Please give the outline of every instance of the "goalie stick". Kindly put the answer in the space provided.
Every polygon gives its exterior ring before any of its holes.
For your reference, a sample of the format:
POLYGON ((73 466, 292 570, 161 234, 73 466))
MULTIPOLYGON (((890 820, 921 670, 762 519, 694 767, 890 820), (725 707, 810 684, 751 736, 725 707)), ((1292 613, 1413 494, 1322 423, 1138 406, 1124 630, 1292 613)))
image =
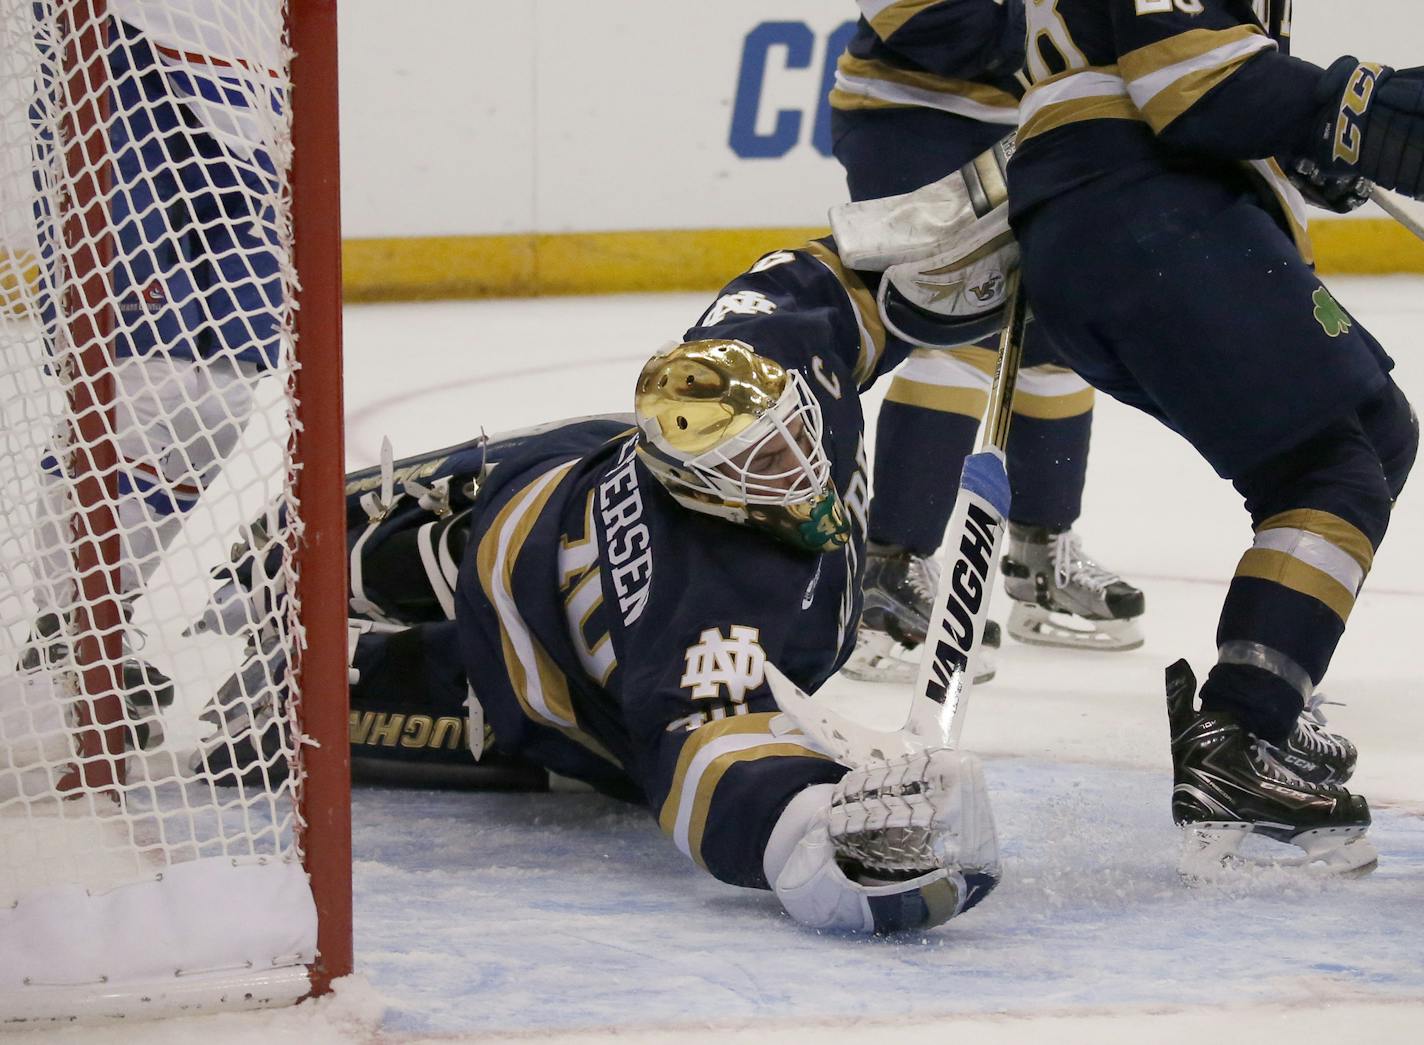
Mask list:
POLYGON ((1005 450, 1023 347, 1027 310, 1017 271, 1010 276, 1009 301, 979 451, 965 460, 956 503, 948 526, 933 618, 921 654, 921 663, 906 730, 930 741, 957 747, 976 660, 979 655, 1000 551, 1010 508, 1010 490, 1005 461, 1005 450))
POLYGON ((854 765, 871 758, 887 759, 936 747, 957 747, 989 607, 995 570, 1009 512, 1010 492, 1005 463, 1005 447, 1022 353, 1027 310, 1017 271, 1009 275, 1008 306, 979 450, 965 461, 955 506, 948 525, 934 613, 921 653, 921 664, 905 725, 893 733, 857 724, 806 695, 769 662, 766 666, 767 681, 780 707, 807 734, 825 746, 834 757, 854 765))

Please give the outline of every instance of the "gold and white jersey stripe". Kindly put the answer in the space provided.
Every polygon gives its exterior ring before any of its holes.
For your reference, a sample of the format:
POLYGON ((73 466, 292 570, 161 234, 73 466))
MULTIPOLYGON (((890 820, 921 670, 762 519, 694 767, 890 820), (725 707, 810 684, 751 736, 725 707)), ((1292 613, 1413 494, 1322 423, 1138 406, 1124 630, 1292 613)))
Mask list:
POLYGON ((797 732, 776 734, 772 730, 773 720, 785 718, 778 711, 731 717, 705 724, 693 731, 683 744, 668 794, 659 812, 660 827, 673 839, 678 848, 701 866, 705 866, 701 846, 716 789, 728 770, 739 763, 767 758, 797 756, 831 759, 815 747, 809 738, 797 732))
POLYGON ((1044 80, 1030 88, 1021 103, 1018 142, 1020 147, 1030 139, 1069 124, 1100 119, 1116 119, 1145 122, 1145 118, 1135 105, 1117 65, 1072 70, 1044 80))
POLYGON ((478 553, 478 568, 482 584, 500 619, 501 636, 509 677, 527 715, 544 724, 562 728, 574 728, 575 721, 562 675, 529 629, 516 604, 512 586, 515 561, 537 519, 559 483, 573 469, 573 461, 543 473, 511 499, 499 513, 494 524, 481 541, 478 553))
POLYGON ((1258 26, 1243 25, 1227 30, 1192 30, 1121 55, 1118 65, 1134 104, 1154 130, 1160 132, 1233 74, 1240 65, 1263 50, 1276 50, 1276 45, 1258 26))
POLYGON ((525 716, 541 725, 557 729, 601 757, 617 765, 616 759, 598 742, 578 728, 566 677, 529 628, 515 601, 513 582, 515 563, 536 522, 563 479, 569 475, 577 462, 570 462, 544 472, 513 496, 497 515, 494 522, 482 538, 477 551, 477 565, 481 586, 498 615, 502 650, 509 683, 525 716))
POLYGON ((950 351, 918 349, 898 368, 886 396, 886 401, 940 412, 980 418, 986 409, 995 355, 991 350, 968 346, 950 351))
POLYGON ((1020 372, 1012 407, 1015 416, 1043 420, 1059 420, 1078 416, 1092 410, 1095 402, 1095 393, 1092 387, 1071 369, 1051 364, 1043 364, 1025 368, 1020 372))
POLYGON ((854 374, 858 387, 863 387, 874 377, 887 345, 887 331, 873 293, 856 273, 845 266, 836 252, 819 241, 811 241, 803 249, 824 266, 834 275, 849 300, 860 334, 860 343, 854 374))
POLYGON ((1159 134, 1258 52, 1275 49, 1277 45, 1256 26, 1243 25, 1224 30, 1192 30, 1126 53, 1113 65, 1074 68, 1033 84, 1021 104, 1019 144, 1057 127, 1086 120, 1110 118, 1144 121, 1159 134))
POLYGON ((1011 93, 991 85, 936 75, 927 72, 902 69, 884 63, 843 54, 838 62, 834 86, 829 96, 832 108, 843 110, 906 107, 929 108, 951 113, 981 122, 1011 127, 1018 121, 1018 101, 1011 93))

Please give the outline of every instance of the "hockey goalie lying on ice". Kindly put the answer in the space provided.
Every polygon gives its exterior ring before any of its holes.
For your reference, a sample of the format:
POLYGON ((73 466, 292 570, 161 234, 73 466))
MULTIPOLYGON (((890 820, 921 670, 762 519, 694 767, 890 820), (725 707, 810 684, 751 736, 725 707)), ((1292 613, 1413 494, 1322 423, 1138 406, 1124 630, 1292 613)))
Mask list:
MULTIPOLYGON (((405 776, 478 772, 489 781, 519 782, 548 769, 648 805, 682 851, 724 881, 774 890, 794 917, 816 927, 885 931, 937 924, 975 904, 998 880, 996 841, 975 761, 943 750, 845 765, 783 715, 766 684, 769 663, 811 692, 843 664, 853 647, 864 557, 864 463, 858 390, 896 363, 907 343, 886 320, 894 290, 874 294, 877 275, 845 269, 830 242, 767 255, 724 290, 677 347, 653 360, 638 379, 635 417, 581 419, 469 443, 355 474, 348 485, 353 612, 353 761, 364 770, 395 755, 405 776)), ((288 752, 266 748, 274 734, 237 712, 245 677, 285 671, 285 663, 255 635, 249 665, 218 694, 209 717, 219 727, 200 755, 212 769, 250 764, 240 748, 263 748, 256 772, 284 772, 288 752)), ((1277 781, 1270 809, 1241 808, 1238 823, 1248 831, 1262 815, 1291 838, 1350 840, 1362 834, 1367 814, 1338 831, 1332 820, 1354 809, 1339 783, 1309 784, 1294 777, 1277 781)), ((247 598, 271 599, 259 532, 250 547, 217 573, 225 580, 201 626, 241 631, 247 598)), ((1304 715, 1276 755, 1338 741, 1304 715)), ((1195 717, 1172 685, 1173 718, 1195 717)))
MULTIPOLYGON (((676 845, 699 865, 729 884, 772 889, 793 918, 815 928, 882 932, 935 926, 979 903, 999 878, 997 845, 981 772, 973 756, 940 748, 844 765, 779 709, 765 679, 768 661, 806 691, 814 691, 842 665, 855 646, 865 554, 865 464, 859 391, 905 356, 909 345, 886 331, 864 278, 843 268, 829 240, 765 256, 724 290, 679 344, 652 358, 636 378, 635 416, 578 419, 466 444, 351 475, 348 486, 351 557, 353 753, 361 769, 386 756, 498 780, 527 779, 529 763, 648 806, 676 845), (447 750, 467 712, 474 753, 447 750)), ((219 773, 267 743, 253 772, 283 771, 285 755, 263 729, 220 692, 209 715, 220 727, 198 756, 219 773)), ((200 626, 233 630, 249 619, 240 592, 273 597, 262 578, 260 533, 200 626)), ((281 656, 257 637, 245 676, 285 671, 281 656)))

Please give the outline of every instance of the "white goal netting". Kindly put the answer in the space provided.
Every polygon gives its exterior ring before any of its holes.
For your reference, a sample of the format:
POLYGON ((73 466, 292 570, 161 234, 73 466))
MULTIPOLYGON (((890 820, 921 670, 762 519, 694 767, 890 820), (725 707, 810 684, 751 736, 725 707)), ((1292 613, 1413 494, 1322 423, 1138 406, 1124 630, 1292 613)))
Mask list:
POLYGON ((289 682, 304 641, 295 560, 304 527, 295 489, 294 436, 301 423, 295 388, 289 55, 281 0, 0 0, 0 637, 0 1028, 8 1021, 141 1011, 150 1006, 290 1000, 304 993, 315 948, 316 912, 301 855, 299 702, 289 682), (259 545, 238 589, 225 588, 216 614, 214 570, 242 543, 259 545))

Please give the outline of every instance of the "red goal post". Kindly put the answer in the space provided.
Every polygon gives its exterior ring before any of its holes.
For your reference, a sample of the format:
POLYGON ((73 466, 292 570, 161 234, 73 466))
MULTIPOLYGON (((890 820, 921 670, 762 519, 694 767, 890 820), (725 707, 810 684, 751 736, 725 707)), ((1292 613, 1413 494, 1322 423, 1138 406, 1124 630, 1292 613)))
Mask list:
POLYGON ((0 0, 0 426, 0 479, 9 493, 0 516, 0 1029, 42 1021, 150 1015, 286 1003, 323 990, 352 967, 342 416, 336 0, 0 0), (259 597, 241 605, 231 628, 195 627, 220 593, 215 568, 243 541, 260 552, 259 597))

